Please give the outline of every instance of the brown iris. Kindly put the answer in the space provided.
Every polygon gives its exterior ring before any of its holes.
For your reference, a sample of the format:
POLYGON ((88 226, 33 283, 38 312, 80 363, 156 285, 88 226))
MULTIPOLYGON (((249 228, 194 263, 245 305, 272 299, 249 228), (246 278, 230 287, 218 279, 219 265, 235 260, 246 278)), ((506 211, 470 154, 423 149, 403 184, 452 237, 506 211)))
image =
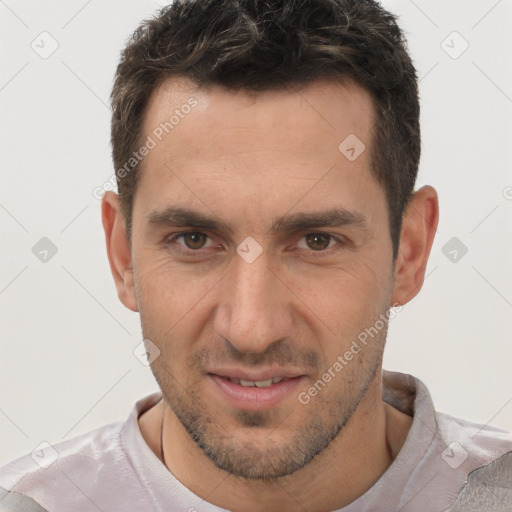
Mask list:
POLYGON ((205 244, 207 240, 207 235, 197 232, 192 232, 190 233, 186 233, 182 235, 184 241, 186 246, 190 249, 201 249, 205 244))
POLYGON ((328 248, 330 241, 331 237, 328 235, 320 234, 310 234, 305 236, 306 243, 311 249, 315 250, 323 250, 328 248))

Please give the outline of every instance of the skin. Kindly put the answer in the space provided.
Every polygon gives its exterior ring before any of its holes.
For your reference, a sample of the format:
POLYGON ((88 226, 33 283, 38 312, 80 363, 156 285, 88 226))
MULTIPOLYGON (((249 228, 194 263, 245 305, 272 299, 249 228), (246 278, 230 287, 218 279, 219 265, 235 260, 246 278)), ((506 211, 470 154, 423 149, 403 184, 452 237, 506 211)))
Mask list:
POLYGON ((389 467, 405 441, 412 419, 382 401, 381 365, 386 333, 385 326, 306 406, 297 399, 298 392, 306 392, 350 347, 353 341, 393 305, 404 305, 420 291, 438 220, 437 192, 428 186, 416 191, 405 213, 398 256, 393 263, 385 193, 370 171, 369 160, 374 112, 370 96, 360 86, 319 80, 303 88, 253 94, 227 91, 219 87, 197 90, 189 81, 176 79, 165 82, 151 97, 145 114, 143 140, 192 96, 199 102, 144 158, 134 202, 132 240, 127 239, 118 196, 110 192, 103 197, 102 212, 109 260, 120 299, 127 308, 140 312, 143 334, 162 351, 151 367, 165 399, 138 418, 142 434, 155 454, 160 457, 160 431, 165 407, 163 445, 167 468, 189 489, 206 501, 230 510, 252 512, 275 510, 324 511, 344 507, 368 490, 389 467), (226 366, 254 371, 291 369, 302 377, 298 388, 272 408, 257 412, 238 409, 227 402, 207 374, 226 366), (275 218, 301 213, 308 215, 333 208, 345 208, 364 221, 335 226, 270 231, 275 218), (147 218, 172 206, 186 207, 230 226, 212 230, 150 222, 147 218), (354 162, 346 158, 337 147, 350 134, 355 134, 367 147, 354 162), (263 250, 259 257, 249 264, 235 250, 250 235, 263 250), (175 238, 180 234, 200 231, 199 235, 175 238))

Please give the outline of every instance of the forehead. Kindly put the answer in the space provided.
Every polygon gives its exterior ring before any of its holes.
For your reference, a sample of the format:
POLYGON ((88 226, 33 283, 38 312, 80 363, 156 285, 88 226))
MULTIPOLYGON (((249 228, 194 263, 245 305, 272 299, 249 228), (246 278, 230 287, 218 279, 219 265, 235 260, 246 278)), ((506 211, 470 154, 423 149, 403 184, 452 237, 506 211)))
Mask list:
MULTIPOLYGON (((226 132, 243 128, 256 132, 276 128, 288 129, 275 138, 275 133, 269 138, 275 142, 272 146, 285 145, 290 136, 295 140, 318 143, 319 139, 336 151, 340 141, 350 134, 355 134, 369 144, 368 135, 374 120, 374 110, 371 96, 365 89, 351 81, 343 83, 325 79, 317 80, 304 86, 290 85, 281 89, 257 92, 244 89, 232 91, 220 86, 201 88, 185 78, 172 78, 163 82, 152 94, 145 112, 143 130, 144 135, 153 134, 158 140, 172 134, 176 142, 182 141, 195 142, 187 128, 193 122, 196 137, 202 131, 207 130, 216 148, 226 132), (302 124, 297 124, 299 118, 302 124)), ((188 145, 180 149, 193 151, 196 147, 188 145)), ((202 144, 203 151, 209 149, 202 144)))
MULTIPOLYGON (((263 211, 273 203, 289 201, 314 188, 314 192, 301 200, 302 205, 327 198, 336 190, 348 189, 356 197, 363 187, 376 186, 370 169, 370 141, 374 119, 374 111, 371 96, 362 88, 353 83, 342 84, 329 80, 318 80, 303 87, 292 87, 255 93, 245 90, 231 91, 219 86, 200 88, 185 79, 168 79, 152 94, 145 114, 142 140, 152 139, 154 146, 142 162, 138 187, 144 189, 145 197, 164 206, 172 202, 206 198, 209 209, 223 209, 227 194, 247 199, 263 211), (352 147, 360 154, 356 159, 347 158, 354 155, 343 151, 352 147)), ((354 208, 350 203, 341 206, 354 208)))

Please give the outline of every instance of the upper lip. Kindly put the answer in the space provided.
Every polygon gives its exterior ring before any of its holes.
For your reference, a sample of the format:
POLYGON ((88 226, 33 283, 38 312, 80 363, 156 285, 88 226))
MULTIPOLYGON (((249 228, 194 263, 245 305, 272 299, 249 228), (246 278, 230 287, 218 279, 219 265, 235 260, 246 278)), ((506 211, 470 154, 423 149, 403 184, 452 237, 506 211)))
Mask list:
POLYGON ((286 378, 288 379, 298 377, 304 375, 299 370, 275 367, 263 370, 250 370, 238 368, 222 369, 217 369, 209 371, 206 373, 228 378, 233 378, 255 382, 263 381, 275 378, 286 378))

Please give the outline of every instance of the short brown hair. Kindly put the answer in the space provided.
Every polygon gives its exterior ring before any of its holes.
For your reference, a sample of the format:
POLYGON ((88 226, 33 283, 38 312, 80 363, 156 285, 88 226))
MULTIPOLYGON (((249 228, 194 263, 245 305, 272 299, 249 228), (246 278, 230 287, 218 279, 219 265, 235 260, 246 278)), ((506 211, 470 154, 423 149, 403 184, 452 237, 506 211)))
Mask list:
MULTIPOLYGON (((328 78, 340 81, 351 80, 364 87, 371 94, 377 114, 371 144, 371 169, 385 190, 388 204, 390 233, 395 257, 398 251, 403 212, 412 193, 416 179, 420 155, 419 103, 416 72, 408 53, 405 39, 396 22, 396 17, 371 0, 176 0, 154 17, 142 22, 132 36, 123 52, 117 70, 111 97, 112 107, 111 143, 115 168, 119 171, 140 145, 144 114, 151 94, 164 80, 174 77, 187 77, 200 87, 219 85, 229 89, 259 91, 305 85, 316 79, 328 78)), ((116 172, 118 189, 129 238, 131 233, 133 199, 135 194, 139 164, 135 164, 131 172, 116 172)))

